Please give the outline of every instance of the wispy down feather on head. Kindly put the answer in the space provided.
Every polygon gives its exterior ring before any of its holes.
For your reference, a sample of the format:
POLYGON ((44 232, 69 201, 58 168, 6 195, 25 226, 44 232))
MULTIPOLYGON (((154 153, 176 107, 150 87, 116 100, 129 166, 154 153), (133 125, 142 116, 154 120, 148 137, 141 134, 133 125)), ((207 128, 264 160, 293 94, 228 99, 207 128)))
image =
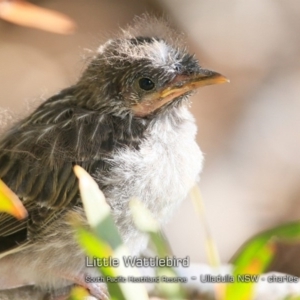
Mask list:
POLYGON ((182 34, 180 34, 170 27, 167 21, 163 19, 151 17, 145 13, 143 16, 135 18, 133 24, 124 29, 121 29, 119 34, 117 34, 115 38, 108 41, 103 45, 98 48, 98 52, 108 59, 110 59, 111 49, 115 48, 115 58, 122 59, 131 59, 131 60, 147 58, 153 59, 153 63, 157 60, 157 65, 177 63, 176 62, 180 60, 180 55, 187 54, 187 48, 182 34), (152 43, 151 47, 148 46, 152 43))

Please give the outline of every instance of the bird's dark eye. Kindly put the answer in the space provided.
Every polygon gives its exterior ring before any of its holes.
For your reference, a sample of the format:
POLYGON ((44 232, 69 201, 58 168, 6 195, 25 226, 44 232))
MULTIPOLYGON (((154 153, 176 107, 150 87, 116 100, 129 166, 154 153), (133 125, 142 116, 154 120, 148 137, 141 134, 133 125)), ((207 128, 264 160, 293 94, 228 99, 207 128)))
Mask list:
POLYGON ((148 91, 152 90, 155 86, 154 82, 151 79, 147 78, 143 78, 139 79, 139 87, 144 90, 148 91))

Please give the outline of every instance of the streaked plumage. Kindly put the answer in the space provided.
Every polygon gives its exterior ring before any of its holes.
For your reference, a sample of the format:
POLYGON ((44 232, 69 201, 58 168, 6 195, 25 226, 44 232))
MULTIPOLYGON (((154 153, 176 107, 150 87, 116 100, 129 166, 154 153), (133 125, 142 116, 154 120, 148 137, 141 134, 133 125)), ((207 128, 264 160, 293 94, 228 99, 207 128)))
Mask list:
MULTIPOLYGON (((34 111, 31 115, 12 127, 0 142, 0 177, 21 198, 29 213, 28 220, 20 222, 7 215, 0 215, 0 289, 30 284, 47 289, 57 289, 75 283, 84 284, 84 273, 96 271, 85 268, 83 251, 76 245, 67 217, 71 212, 84 221, 84 215, 78 193, 77 181, 72 169, 74 164, 78 164, 92 174, 107 198, 117 225, 125 242, 133 253, 138 253, 146 246, 146 239, 134 228, 127 203, 133 196, 141 199, 162 224, 166 221, 175 207, 184 199, 199 175, 202 165, 202 154, 195 141, 196 127, 193 118, 188 110, 188 94, 198 86, 222 82, 226 79, 219 74, 201 69, 195 57, 188 54, 179 37, 162 22, 146 17, 118 37, 103 44, 77 83, 49 99, 34 111)), ((92 293, 101 299, 98 289, 89 286, 92 293)))

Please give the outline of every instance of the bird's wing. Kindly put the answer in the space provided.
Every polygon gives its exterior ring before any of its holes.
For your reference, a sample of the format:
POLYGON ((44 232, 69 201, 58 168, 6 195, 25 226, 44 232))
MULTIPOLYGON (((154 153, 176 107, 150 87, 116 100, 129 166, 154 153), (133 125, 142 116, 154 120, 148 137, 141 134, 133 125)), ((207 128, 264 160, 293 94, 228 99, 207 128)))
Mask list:
POLYGON ((66 95, 59 95, 54 99, 48 100, 29 117, 13 127, 0 142, 0 177, 22 200, 29 213, 29 218, 25 221, 19 221, 6 214, 0 214, 0 252, 23 242, 27 238, 41 230, 67 209, 78 202, 78 189, 77 180, 73 172, 73 164, 79 164, 89 172, 93 172, 97 166, 102 163, 102 158, 113 150, 114 135, 110 121, 92 111, 83 110, 66 103, 66 95))

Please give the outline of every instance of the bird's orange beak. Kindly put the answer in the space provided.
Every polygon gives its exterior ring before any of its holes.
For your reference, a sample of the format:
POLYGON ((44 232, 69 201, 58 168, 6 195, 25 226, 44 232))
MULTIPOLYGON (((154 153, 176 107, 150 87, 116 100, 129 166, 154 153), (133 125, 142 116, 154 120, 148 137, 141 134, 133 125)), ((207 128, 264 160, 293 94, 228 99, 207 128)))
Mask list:
POLYGON ((178 75, 166 86, 160 90, 150 94, 145 97, 141 103, 135 104, 132 108, 135 115, 140 117, 144 117, 150 114, 167 103, 171 102, 176 98, 185 94, 200 87, 215 84, 219 84, 229 82, 229 80, 224 76, 216 72, 204 69, 200 69, 200 70, 197 74, 189 75, 178 75))

